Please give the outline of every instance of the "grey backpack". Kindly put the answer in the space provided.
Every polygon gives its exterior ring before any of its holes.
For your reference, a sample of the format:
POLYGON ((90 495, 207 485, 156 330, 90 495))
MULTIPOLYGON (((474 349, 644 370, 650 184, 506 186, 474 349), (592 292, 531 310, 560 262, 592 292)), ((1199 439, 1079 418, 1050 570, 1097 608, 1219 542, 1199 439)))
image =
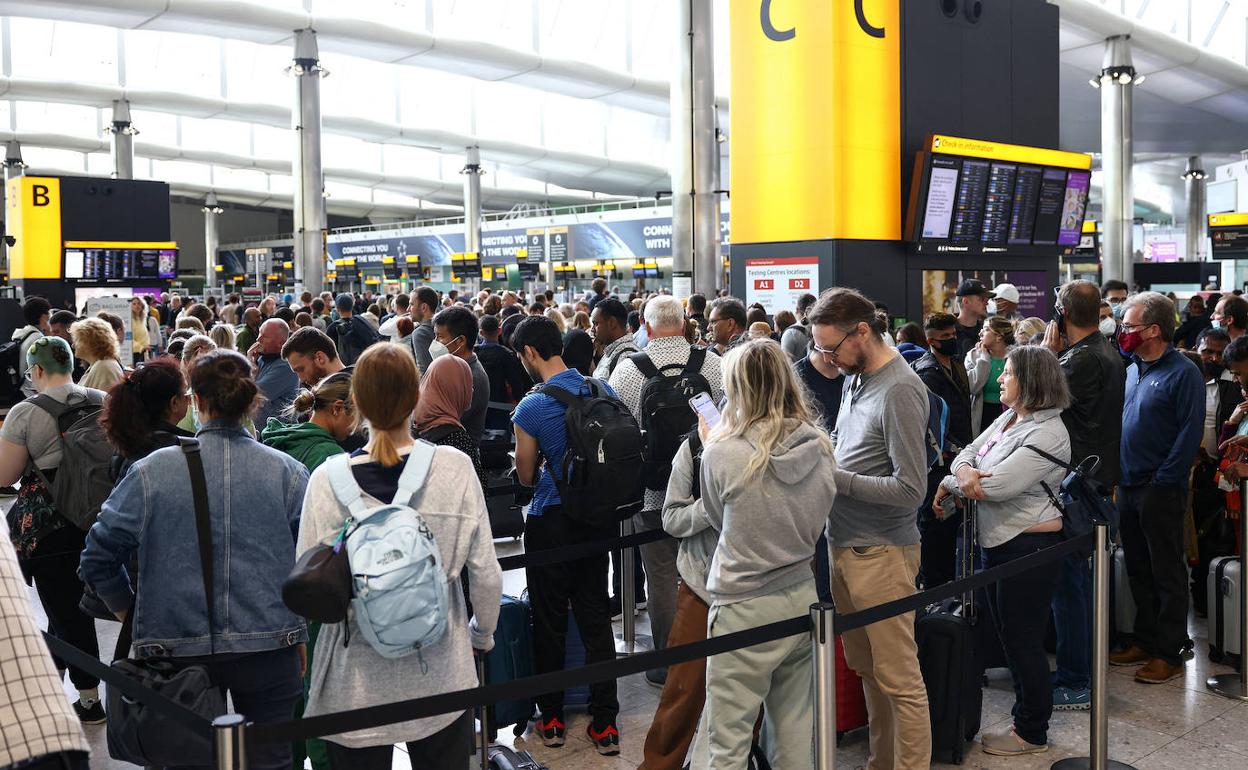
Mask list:
POLYGON ((64 403, 44 394, 30 398, 31 403, 49 414, 56 422, 62 449, 61 463, 51 482, 36 466, 35 471, 45 483, 54 500, 57 512, 68 521, 83 530, 89 530, 114 486, 112 469, 115 450, 109 442, 99 419, 102 408, 102 397, 89 390, 86 398, 64 403))

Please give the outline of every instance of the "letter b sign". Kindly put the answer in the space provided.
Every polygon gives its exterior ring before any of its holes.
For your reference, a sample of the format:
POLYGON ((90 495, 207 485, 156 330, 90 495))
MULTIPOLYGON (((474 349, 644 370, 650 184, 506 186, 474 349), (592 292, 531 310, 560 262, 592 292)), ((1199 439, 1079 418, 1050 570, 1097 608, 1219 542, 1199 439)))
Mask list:
POLYGON ((32 196, 32 206, 41 207, 50 205, 49 187, 45 185, 38 184, 31 186, 32 196))

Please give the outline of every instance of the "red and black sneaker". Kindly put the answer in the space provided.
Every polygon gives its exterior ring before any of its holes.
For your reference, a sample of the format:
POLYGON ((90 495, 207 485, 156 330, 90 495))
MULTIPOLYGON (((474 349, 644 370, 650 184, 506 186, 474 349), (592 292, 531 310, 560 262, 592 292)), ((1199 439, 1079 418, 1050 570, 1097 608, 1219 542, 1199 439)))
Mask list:
POLYGON ((593 744, 600 755, 609 756, 620 755, 620 734, 614 722, 609 722, 600 729, 596 729, 592 721, 587 727, 587 734, 593 744))
POLYGON ((557 716, 553 716, 548 719, 538 719, 537 728, 543 745, 553 748, 562 747, 566 739, 566 724, 557 716))

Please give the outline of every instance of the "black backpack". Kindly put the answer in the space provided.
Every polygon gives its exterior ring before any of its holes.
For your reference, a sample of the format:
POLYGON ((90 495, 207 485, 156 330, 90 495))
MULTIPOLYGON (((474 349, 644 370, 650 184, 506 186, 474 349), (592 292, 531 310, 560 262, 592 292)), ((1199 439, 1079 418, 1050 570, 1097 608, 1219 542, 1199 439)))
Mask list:
POLYGON ((21 348, 32 335, 38 335, 42 333, 33 329, 22 337, 6 342, 0 346, 0 407, 10 407, 25 399, 26 395, 22 391, 25 379, 21 370, 21 348))
POLYGON ((701 372, 706 356, 706 348, 692 347, 686 364, 671 364, 659 370, 645 352, 633 353, 629 358, 646 379, 641 391, 639 412, 642 432, 645 442, 644 485, 649 490, 666 490, 672 462, 681 443, 689 432, 697 427, 697 417, 688 400, 699 393, 711 394, 711 387, 701 372))
POLYGON ((643 448, 642 435, 635 420, 623 402, 609 394, 600 381, 587 377, 590 396, 579 396, 557 386, 543 386, 540 391, 565 405, 566 450, 559 463, 555 479, 565 513, 569 518, 595 528, 614 527, 640 510, 642 501, 642 474, 643 448))
POLYGON ((90 391, 85 400, 74 400, 69 403, 60 402, 45 394, 32 397, 30 402, 48 414, 56 421, 62 453, 61 463, 54 477, 50 480, 32 463, 35 472, 41 476, 55 502, 57 513, 84 531, 91 528, 104 502, 114 488, 113 461, 115 452, 100 421, 103 399, 90 391))

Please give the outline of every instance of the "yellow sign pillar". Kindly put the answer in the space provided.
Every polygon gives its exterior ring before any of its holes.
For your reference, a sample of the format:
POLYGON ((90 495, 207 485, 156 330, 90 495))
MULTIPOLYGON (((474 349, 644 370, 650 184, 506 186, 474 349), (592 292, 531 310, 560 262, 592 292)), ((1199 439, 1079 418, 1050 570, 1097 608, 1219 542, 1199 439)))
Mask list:
POLYGON ((730 0, 732 241, 737 244, 837 239, 898 240, 901 236, 901 181, 900 0, 730 0))
POLYGON ((60 179, 24 176, 9 180, 7 190, 7 234, 12 236, 15 241, 9 252, 10 279, 58 279, 62 277, 62 246, 60 179))

